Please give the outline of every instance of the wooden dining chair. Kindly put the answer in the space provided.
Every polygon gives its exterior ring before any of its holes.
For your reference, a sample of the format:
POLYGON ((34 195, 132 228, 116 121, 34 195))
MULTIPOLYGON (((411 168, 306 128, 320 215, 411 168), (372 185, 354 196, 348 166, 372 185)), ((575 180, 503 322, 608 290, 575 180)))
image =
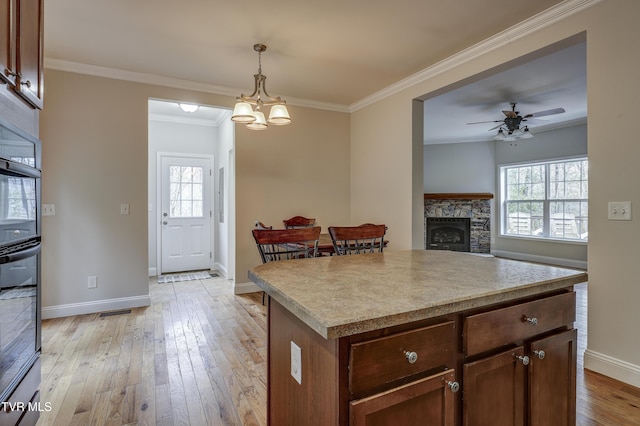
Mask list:
MULTIPOLYGON (((286 229, 262 229, 254 228, 252 232, 263 263, 287 260, 317 257, 318 251, 318 241, 321 227, 306 227, 308 228, 286 229)), ((263 291, 262 303, 264 304, 264 293, 263 291)))
POLYGON ((368 223, 358 226, 340 227, 330 226, 328 230, 331 237, 336 255, 349 255, 382 252, 385 245, 384 237, 386 233, 387 228, 385 224, 377 225, 368 223))
POLYGON ((257 220, 255 222, 255 228, 258 229, 265 229, 270 230, 274 228, 271 226, 266 225, 262 222, 257 220))
POLYGON ((316 220, 315 218, 307 218, 300 216, 295 216, 288 219, 283 220, 286 229, 293 229, 311 227, 315 226, 316 220))

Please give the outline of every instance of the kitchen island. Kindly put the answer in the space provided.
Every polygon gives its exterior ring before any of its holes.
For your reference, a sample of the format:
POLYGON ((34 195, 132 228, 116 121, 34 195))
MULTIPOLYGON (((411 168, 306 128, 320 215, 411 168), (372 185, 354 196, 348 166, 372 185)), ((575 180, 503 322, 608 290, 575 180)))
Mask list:
POLYGON ((320 425, 415 424, 416 419, 425 419, 426 424, 575 424, 575 368, 576 364, 575 295, 573 285, 587 281, 586 272, 458 252, 412 250, 363 255, 294 260, 260 265, 249 271, 249 278, 268 294, 268 421, 270 425, 320 425))

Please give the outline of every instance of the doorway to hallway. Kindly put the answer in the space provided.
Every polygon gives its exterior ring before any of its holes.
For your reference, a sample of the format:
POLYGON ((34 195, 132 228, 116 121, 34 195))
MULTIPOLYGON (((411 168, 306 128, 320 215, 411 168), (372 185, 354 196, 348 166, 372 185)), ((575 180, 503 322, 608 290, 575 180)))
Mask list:
POLYGON ((148 132, 148 247, 149 277, 175 272, 202 270, 217 270, 222 277, 231 278, 234 254, 231 248, 233 236, 233 199, 232 195, 234 176, 233 165, 228 162, 234 146, 234 128, 229 109, 200 105, 195 112, 188 113, 182 110, 177 101, 149 99, 148 132))

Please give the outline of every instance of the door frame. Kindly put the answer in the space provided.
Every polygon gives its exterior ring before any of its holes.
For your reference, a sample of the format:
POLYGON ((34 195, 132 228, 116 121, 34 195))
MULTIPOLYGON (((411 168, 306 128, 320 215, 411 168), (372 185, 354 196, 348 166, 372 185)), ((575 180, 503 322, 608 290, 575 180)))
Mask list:
POLYGON ((157 274, 159 277, 162 273, 162 212, 160 206, 162 194, 162 161, 163 157, 195 158, 209 160, 211 173, 210 177, 211 181, 209 187, 209 195, 211 202, 211 213, 209 217, 210 225, 210 235, 209 235, 211 255, 208 267, 210 270, 214 269, 214 261, 216 257, 215 249, 214 228, 215 224, 213 212, 217 211, 218 202, 215 196, 215 189, 217 185, 216 175, 212 172, 216 169, 215 155, 176 152, 158 151, 156 157, 156 213, 154 217, 156 224, 156 260, 157 274))

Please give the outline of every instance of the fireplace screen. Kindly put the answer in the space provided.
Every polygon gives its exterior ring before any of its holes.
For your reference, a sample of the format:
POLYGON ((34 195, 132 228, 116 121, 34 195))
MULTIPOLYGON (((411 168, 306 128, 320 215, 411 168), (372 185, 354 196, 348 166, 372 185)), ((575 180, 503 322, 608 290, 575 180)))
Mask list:
POLYGON ((446 250, 466 252, 470 252, 470 218, 462 218, 439 217, 435 218, 427 218, 427 228, 425 248, 435 250, 446 250))

